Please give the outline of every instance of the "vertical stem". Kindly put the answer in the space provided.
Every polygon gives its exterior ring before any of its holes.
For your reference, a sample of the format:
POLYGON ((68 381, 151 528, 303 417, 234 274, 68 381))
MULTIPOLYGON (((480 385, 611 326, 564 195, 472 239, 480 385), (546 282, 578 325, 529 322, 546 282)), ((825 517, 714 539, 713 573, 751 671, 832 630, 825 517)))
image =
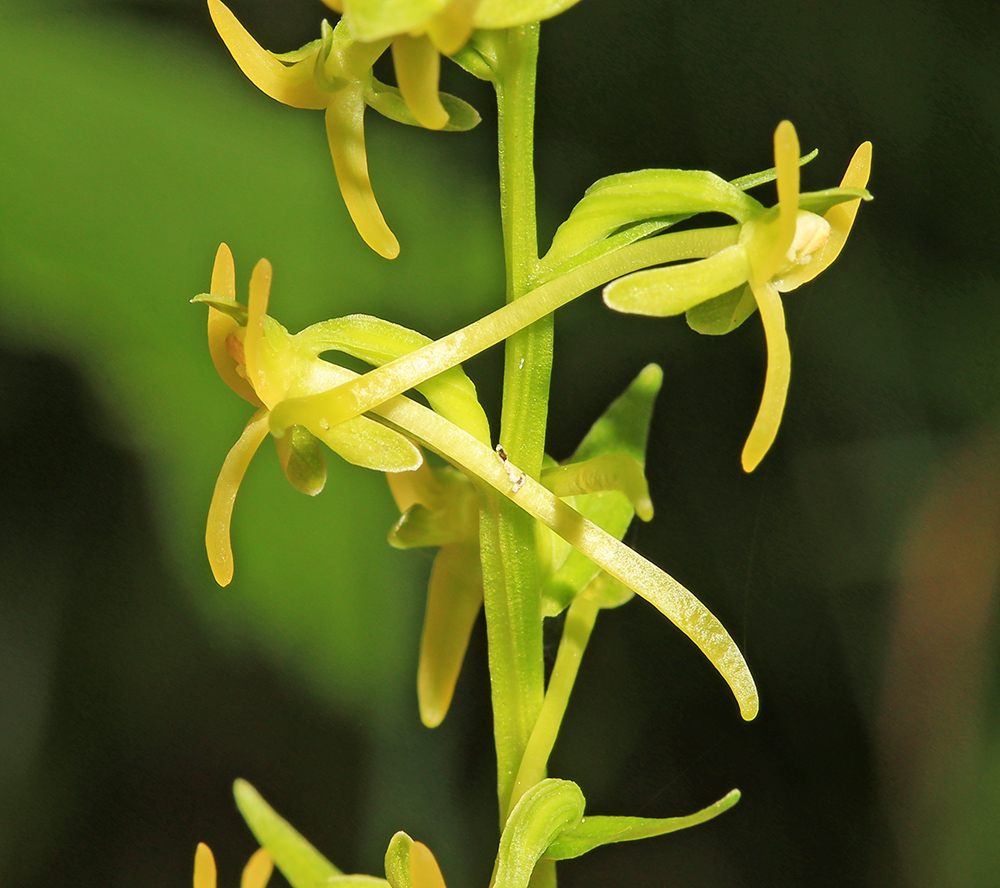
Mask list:
MULTIPOLYGON (((533 285, 538 263, 533 155, 534 145, 534 107, 539 28, 538 23, 509 31, 498 84, 499 138, 501 205, 507 275, 507 301, 511 302, 525 294, 533 285)), ((500 439, 512 460, 532 477, 538 477, 543 454, 553 347, 553 318, 551 314, 509 338, 506 345, 502 418, 500 439)))
MULTIPOLYGON (((542 704, 544 684, 540 599, 533 519, 500 496, 484 493, 480 529, 498 777, 498 797, 502 825, 506 820, 515 777, 542 704)), ((499 53, 496 83, 498 101, 501 204, 507 277, 507 301, 512 301, 529 291, 538 265, 533 162, 533 127, 535 76, 539 28, 537 24, 507 30, 499 53)), ((552 324, 550 316, 507 340, 500 441, 510 457, 523 470, 537 478, 541 467, 551 364, 552 324)))

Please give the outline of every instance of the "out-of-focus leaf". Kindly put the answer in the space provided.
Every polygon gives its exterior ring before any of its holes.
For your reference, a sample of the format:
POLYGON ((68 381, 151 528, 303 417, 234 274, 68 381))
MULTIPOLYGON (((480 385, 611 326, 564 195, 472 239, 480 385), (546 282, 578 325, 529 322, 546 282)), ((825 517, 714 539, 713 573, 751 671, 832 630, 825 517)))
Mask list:
POLYGON ((187 301, 208 288, 215 249, 226 240, 248 268, 261 255, 273 260, 283 319, 294 329, 350 312, 417 317, 433 335, 495 307, 503 288, 499 228, 481 208, 491 204, 491 185, 471 172, 458 191, 451 186, 462 156, 461 133, 431 146, 420 132, 395 128, 392 146, 370 145, 370 164, 404 247, 396 263, 379 262, 360 242, 336 193, 321 120, 266 100, 244 80, 220 46, 193 47, 162 32, 105 19, 92 22, 65 13, 60 26, 26 11, 4 11, 0 34, 0 80, 4 85, 4 119, 15 123, 0 128, 0 289, 0 324, 8 341, 57 353, 81 367, 101 394, 111 433, 143 454, 171 564, 192 591, 192 604, 221 641, 269 653, 324 696, 361 711, 390 701, 411 684, 421 597, 406 591, 415 563, 385 546, 384 529, 396 516, 382 476, 331 459, 325 493, 311 500, 290 489, 275 459, 256 460, 242 488, 233 533, 244 559, 240 576, 225 593, 215 589, 201 544, 207 507, 221 463, 248 418, 247 407, 219 382, 206 347, 203 311, 187 301), (45 45, 45 65, 24 66, 24 47, 45 45))

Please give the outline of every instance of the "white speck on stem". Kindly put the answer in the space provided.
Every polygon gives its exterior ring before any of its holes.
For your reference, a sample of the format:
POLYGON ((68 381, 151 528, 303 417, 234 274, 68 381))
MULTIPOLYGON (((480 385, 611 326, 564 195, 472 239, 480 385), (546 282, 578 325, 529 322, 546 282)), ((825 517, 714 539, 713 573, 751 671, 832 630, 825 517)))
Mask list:
POLYGON ((321 418, 318 423, 320 427, 324 430, 329 430, 330 426, 329 422, 325 418, 321 418))

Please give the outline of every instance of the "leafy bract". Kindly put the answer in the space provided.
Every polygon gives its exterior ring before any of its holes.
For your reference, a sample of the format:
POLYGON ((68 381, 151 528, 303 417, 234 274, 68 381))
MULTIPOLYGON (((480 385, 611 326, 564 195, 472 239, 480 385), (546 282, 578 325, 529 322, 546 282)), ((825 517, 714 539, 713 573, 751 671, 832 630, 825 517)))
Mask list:
MULTIPOLYGON (((662 382, 662 370, 656 365, 648 365, 636 378, 621 396, 613 402, 601 417, 596 421, 564 468, 612 456, 631 462, 646 488, 642 475, 648 431, 654 402, 662 382)), ((553 573, 543 588, 543 615, 553 616, 561 612, 571 600, 601 573, 600 568, 578 550, 555 543, 552 550, 563 553, 561 563, 553 563, 553 573)), ((573 503, 579 512, 619 540, 624 535, 636 511, 632 502, 622 490, 612 488, 573 497, 573 503)), ((613 595, 603 600, 623 603, 631 595, 613 595)), ((646 521, 653 515, 650 503, 643 516, 646 521)), ((546 484, 546 473, 551 480, 553 469, 543 471, 542 482, 546 484)), ((636 473, 628 471, 629 476, 633 481, 636 473)))
POLYGON ((668 818, 650 818, 607 816, 588 816, 575 826, 563 832, 550 846, 545 855, 549 859, 559 860, 575 858, 603 845, 625 841, 630 841, 662 835, 700 824, 712 819, 735 805, 740 800, 740 791, 734 789, 720 800, 691 815, 668 818))

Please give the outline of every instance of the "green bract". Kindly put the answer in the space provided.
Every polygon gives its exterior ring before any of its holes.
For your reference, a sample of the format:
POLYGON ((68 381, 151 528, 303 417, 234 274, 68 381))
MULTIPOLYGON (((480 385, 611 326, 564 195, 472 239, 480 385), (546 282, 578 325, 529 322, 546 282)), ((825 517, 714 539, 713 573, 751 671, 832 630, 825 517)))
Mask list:
POLYGON ((740 800, 740 791, 733 790, 722 799, 691 815, 668 818, 650 818, 607 816, 588 816, 579 823, 566 830, 552 842, 546 852, 546 857, 558 860, 578 857, 598 847, 608 844, 654 837, 694 826, 712 819, 735 805, 740 800))
MULTIPOLYGON (((657 365, 649 365, 595 423, 565 466, 549 468, 542 473, 541 482, 558 496, 573 496, 572 504, 586 517, 618 539, 622 539, 636 512, 645 522, 652 519, 652 508, 644 475, 645 451, 653 404, 662 382, 662 371, 657 365), (595 472, 595 465, 606 469, 595 472)), ((543 615, 553 616, 559 613, 603 572, 592 561, 547 531, 552 549, 550 573, 542 589, 543 615)), ((603 606, 616 606, 629 599, 631 592, 626 589, 623 594, 610 595, 614 583, 604 591, 603 606)))

